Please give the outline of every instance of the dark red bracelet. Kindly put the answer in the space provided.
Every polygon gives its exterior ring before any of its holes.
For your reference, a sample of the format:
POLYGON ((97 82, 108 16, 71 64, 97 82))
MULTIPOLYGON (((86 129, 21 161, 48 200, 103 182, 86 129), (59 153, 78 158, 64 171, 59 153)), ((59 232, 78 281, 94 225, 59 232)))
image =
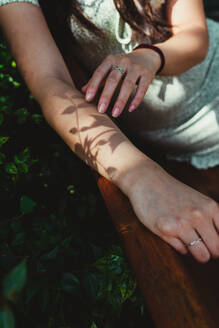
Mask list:
POLYGON ((159 54, 160 55, 161 63, 160 67, 156 73, 157 76, 160 72, 161 72, 165 65, 165 57, 163 53, 160 48, 157 47, 152 45, 148 45, 147 43, 142 43, 140 44, 136 47, 133 49, 133 51, 140 48, 148 48, 153 50, 159 54))

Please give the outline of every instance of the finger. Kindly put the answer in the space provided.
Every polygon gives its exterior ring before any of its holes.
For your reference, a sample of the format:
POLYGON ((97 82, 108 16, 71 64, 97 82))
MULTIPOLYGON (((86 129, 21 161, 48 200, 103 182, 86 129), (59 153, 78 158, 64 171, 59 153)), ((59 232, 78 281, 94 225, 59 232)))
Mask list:
POLYGON ((176 250, 183 255, 189 254, 188 253, 188 249, 187 248, 180 239, 173 237, 161 237, 176 250))
POLYGON ((197 229, 197 230, 204 242, 212 256, 212 257, 216 258, 219 257, 219 236, 217 231, 216 231, 212 220, 206 220, 206 224, 201 224, 197 229))
MULTIPOLYGON (((85 85, 81 87, 82 92, 85 93, 87 91, 89 83, 89 80, 85 85)), ((99 88, 103 87, 105 83, 107 77, 104 77, 99 86, 99 88)))
POLYGON ((86 93, 86 100, 89 101, 93 100, 102 81, 106 76, 110 70, 112 66, 113 63, 109 60, 105 60, 96 70, 91 78, 88 83, 88 87, 86 93))
POLYGON ((107 109, 114 93, 119 83, 123 76, 120 71, 116 70, 113 70, 109 75, 106 81, 104 88, 100 97, 98 105, 98 109, 100 113, 104 113, 107 109))
POLYGON ((122 112, 135 86, 139 76, 140 75, 132 72, 128 74, 127 75, 123 82, 117 99, 114 105, 114 107, 112 111, 112 116, 114 117, 118 117, 122 112))
POLYGON ((86 91, 88 87, 88 83, 90 82, 88 82, 83 86, 82 85, 81 89, 83 92, 87 92, 86 91))
POLYGON ((140 77, 136 91, 132 101, 130 104, 128 111, 131 112, 133 111, 140 105, 144 98, 149 86, 151 82, 151 79, 146 75, 144 75, 140 77))
POLYGON ((193 255, 196 260, 200 262, 205 263, 210 259, 210 254, 204 242, 202 241, 192 246, 188 246, 187 244, 198 239, 200 237, 196 231, 192 229, 193 230, 182 231, 178 238, 182 240, 182 241, 186 246, 191 254, 193 255))

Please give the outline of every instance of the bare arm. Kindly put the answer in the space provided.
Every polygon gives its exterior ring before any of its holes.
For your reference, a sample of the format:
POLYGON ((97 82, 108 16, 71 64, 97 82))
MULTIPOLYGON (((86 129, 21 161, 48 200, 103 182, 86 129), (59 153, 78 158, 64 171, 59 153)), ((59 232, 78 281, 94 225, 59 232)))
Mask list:
MULTIPOLYGON (((206 20, 202 0, 167 0, 167 15, 169 24, 172 26, 172 36, 166 41, 156 45, 164 52, 166 63, 159 75, 169 76, 173 76, 181 74, 203 61, 207 53, 209 44, 206 20)), ((112 65, 119 65, 126 69, 128 73, 121 88, 120 93, 112 111, 113 116, 119 116, 124 109, 127 102, 132 92, 137 80, 140 79, 137 91, 130 104, 129 110, 132 111, 136 109, 143 100, 149 86, 155 76, 155 74, 160 66, 160 57, 154 50, 142 48, 126 54, 125 59, 115 55, 105 59, 96 70, 91 78, 86 85, 82 88, 82 92, 86 93, 85 97, 87 101, 92 101, 103 80, 104 82, 104 88, 99 100, 98 109, 102 112, 106 111, 113 94, 118 81, 121 77, 120 73, 111 72, 105 82, 105 76, 109 68, 109 63, 112 65), (103 103, 105 105, 103 111, 101 108, 103 103), (91 95, 90 99, 87 97, 91 95)))
POLYGON ((156 45, 164 52, 166 59, 166 64, 160 75, 178 75, 182 73, 204 60, 207 53, 209 44, 208 33, 203 5, 203 0, 167 0, 167 12, 168 22, 173 26, 172 30, 173 36, 165 42, 156 45))
POLYGON ((63 59, 49 31, 43 15, 40 9, 32 4, 22 3, 13 3, 0 7, 0 21, 15 59, 28 87, 36 99, 40 104, 44 115, 48 122, 58 133, 74 152, 81 158, 101 174, 122 188, 122 177, 134 168, 143 163, 153 162, 138 150, 125 136, 117 127, 107 115, 98 113, 95 105, 86 102, 82 93, 77 90, 70 76, 63 59))
MULTIPOLYGON (((203 61, 207 54, 209 45, 208 32, 202 0, 167 0, 167 16, 168 22, 172 27, 172 36, 166 41, 161 43, 155 44, 157 46, 162 50, 165 55, 166 63, 164 68, 159 75, 168 76, 175 76, 183 73, 203 61)), ((141 55, 138 60, 147 61, 150 54, 157 59, 159 66, 160 62, 159 55, 148 49, 138 49, 137 52, 141 55)))
POLYGON ((219 209, 217 204, 209 198, 186 186, 169 175, 159 166, 138 150, 133 145, 120 131, 106 114, 99 114, 95 106, 86 102, 82 94, 78 91, 73 83, 63 60, 50 34, 40 9, 30 4, 20 3, 14 3, 0 7, 0 21, 17 62, 29 88, 40 104, 45 117, 49 123, 59 134, 75 153, 102 174, 120 187, 127 195, 139 220, 154 233, 171 245, 178 251, 184 254, 188 251, 185 245, 198 238, 197 231, 205 242, 197 244, 200 247, 191 247, 190 251, 198 261, 207 262, 211 255, 219 257, 219 238, 212 222, 219 230, 219 209))

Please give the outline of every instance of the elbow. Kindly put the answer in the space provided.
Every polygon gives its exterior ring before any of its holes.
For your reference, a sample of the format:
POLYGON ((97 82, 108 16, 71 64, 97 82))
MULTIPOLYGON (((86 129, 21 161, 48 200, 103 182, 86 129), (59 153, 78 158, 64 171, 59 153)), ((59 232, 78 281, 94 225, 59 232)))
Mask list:
POLYGON ((199 48, 198 53, 198 63, 200 63, 204 61, 206 59, 208 52, 210 44, 209 39, 208 33, 205 33, 205 35, 202 39, 202 41, 199 48))
POLYGON ((205 47, 207 48, 202 49, 199 54, 198 59, 198 63, 201 63, 206 59, 208 52, 209 47, 205 47))

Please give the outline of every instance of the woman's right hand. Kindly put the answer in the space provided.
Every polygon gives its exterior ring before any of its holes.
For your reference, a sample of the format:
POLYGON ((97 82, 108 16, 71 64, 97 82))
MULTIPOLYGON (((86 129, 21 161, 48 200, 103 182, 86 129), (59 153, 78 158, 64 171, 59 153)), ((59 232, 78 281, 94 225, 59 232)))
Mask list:
POLYGON ((197 261, 205 263, 212 257, 219 257, 219 205, 213 200, 181 182, 170 175, 156 163, 152 162, 153 164, 144 168, 140 168, 137 173, 135 172, 126 182, 126 186, 132 186, 124 191, 128 197, 139 220, 150 230, 172 246, 182 254, 186 254, 189 250, 197 261), (185 245, 199 238, 201 237, 202 241, 192 246, 185 245))

